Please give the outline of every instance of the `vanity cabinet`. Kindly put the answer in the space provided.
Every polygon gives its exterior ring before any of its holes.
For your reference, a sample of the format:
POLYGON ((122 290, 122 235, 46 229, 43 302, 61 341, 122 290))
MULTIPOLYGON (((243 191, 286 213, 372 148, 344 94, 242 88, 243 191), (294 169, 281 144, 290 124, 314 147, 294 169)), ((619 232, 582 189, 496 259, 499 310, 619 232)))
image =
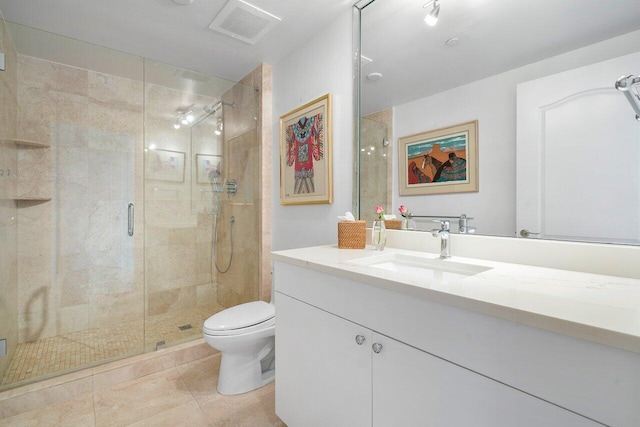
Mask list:
POLYGON ((276 297, 278 310, 276 357, 278 361, 276 388, 276 413, 290 426, 458 426, 539 426, 544 425, 579 426, 594 426, 599 424, 403 343, 278 292, 276 297))
POLYGON ((350 274, 346 277, 332 274, 332 270, 284 262, 276 258, 274 265, 275 302, 277 309, 276 336, 276 412, 288 426, 492 426, 589 426, 602 425, 623 426, 640 425, 640 413, 637 404, 640 393, 640 359, 637 354, 504 320, 395 290, 382 281, 350 274), (381 344, 378 354, 373 351, 372 344, 381 344))
POLYGON ((289 427, 302 426, 371 426, 371 332, 365 328, 279 293, 276 297, 277 310, 276 339, 276 411, 289 427), (363 336, 364 340, 360 346, 356 342, 356 336, 363 336))

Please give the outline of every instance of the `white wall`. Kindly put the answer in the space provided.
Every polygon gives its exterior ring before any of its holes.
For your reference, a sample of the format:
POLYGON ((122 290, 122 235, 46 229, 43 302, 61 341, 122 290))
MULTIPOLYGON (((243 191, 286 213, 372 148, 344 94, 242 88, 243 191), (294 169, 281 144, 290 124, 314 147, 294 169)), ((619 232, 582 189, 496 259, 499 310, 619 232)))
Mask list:
MULTIPOLYGON (((475 218, 470 225, 478 227, 478 233, 498 235, 516 235, 516 84, 637 51, 640 41, 640 31, 632 33, 532 64, 399 106, 394 109, 394 137, 393 210, 402 204, 408 207, 413 214, 457 216, 464 213, 475 218), (479 123, 479 192, 444 195, 414 196, 398 197, 397 139, 401 137, 477 119, 479 123)), ((431 227, 423 223, 420 228, 431 227)), ((452 224, 452 229, 457 229, 457 224, 452 224)))
POLYGON ((323 29, 312 39, 273 65, 273 182, 272 249, 278 250, 335 243, 337 239, 337 217, 352 209, 353 131, 352 94, 353 90, 352 71, 352 11, 350 9, 328 26, 323 29), (279 186, 280 182, 279 169, 279 117, 300 106, 327 93, 332 95, 333 146, 333 204, 281 206, 280 201, 279 186))

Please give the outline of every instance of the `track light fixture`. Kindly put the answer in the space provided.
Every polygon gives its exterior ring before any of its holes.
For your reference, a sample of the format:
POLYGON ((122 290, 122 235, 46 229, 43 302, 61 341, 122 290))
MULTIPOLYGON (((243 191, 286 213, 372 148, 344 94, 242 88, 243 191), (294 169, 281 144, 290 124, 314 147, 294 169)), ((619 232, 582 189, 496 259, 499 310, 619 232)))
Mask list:
POLYGON ((427 25, 431 26, 435 26, 437 23, 440 10, 440 5, 439 0, 433 0, 424 4, 423 7, 425 9, 430 6, 432 6, 432 10, 425 16, 424 20, 427 25))
POLYGON ((195 118, 195 117, 192 111, 185 112, 179 111, 177 111, 176 116, 176 120, 174 124, 174 129, 180 129, 182 125, 188 125, 194 122, 195 118))

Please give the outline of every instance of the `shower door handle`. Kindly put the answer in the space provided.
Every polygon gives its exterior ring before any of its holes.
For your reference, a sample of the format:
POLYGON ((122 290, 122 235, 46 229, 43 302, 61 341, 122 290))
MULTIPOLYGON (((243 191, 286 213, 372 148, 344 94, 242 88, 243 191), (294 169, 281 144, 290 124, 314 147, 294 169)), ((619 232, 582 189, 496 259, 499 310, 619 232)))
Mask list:
POLYGON ((134 203, 130 202, 128 205, 128 235, 133 237, 134 233, 134 228, 135 212, 135 208, 134 203))

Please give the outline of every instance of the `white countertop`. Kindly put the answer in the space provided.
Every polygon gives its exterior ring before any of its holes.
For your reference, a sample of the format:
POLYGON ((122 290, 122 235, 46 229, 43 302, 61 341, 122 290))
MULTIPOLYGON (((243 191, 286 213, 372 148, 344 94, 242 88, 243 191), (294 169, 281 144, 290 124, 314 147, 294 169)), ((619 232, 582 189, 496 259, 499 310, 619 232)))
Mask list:
POLYGON ((369 246, 364 250, 350 250, 338 249, 336 245, 330 245, 273 252, 272 259, 380 287, 436 302, 493 316, 558 333, 634 352, 640 354, 640 280, 610 276, 452 256, 448 261, 489 267, 489 270, 458 280, 446 283, 428 280, 417 276, 348 263, 354 260, 396 253, 431 259, 439 258, 438 254, 392 248, 377 252, 369 246))

